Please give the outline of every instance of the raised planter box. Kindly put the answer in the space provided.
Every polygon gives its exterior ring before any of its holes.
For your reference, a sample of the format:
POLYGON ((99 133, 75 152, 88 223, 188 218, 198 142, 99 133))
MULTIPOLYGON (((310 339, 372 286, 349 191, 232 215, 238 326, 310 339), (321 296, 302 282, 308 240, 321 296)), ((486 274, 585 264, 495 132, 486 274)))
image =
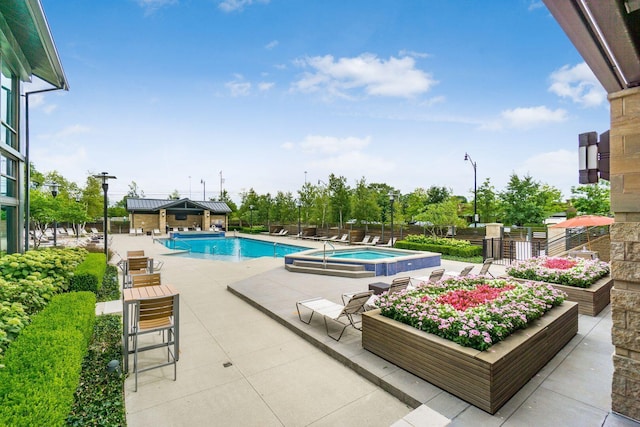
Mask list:
MULTIPOLYGON (((610 291, 613 285, 613 278, 609 275, 602 278, 588 288, 582 288, 569 286, 546 282, 550 284, 555 288, 563 291, 567 293, 567 300, 579 303, 579 313, 591 316, 595 316, 607 306, 610 302, 610 291)), ((521 282, 525 282, 526 280, 507 276, 511 279, 521 282)))
POLYGON ((578 331, 578 304, 565 301, 562 305, 555 307, 527 328, 516 332, 503 341, 494 345, 484 352, 464 347, 445 339, 382 316, 379 309, 363 313, 362 345, 365 349, 385 359, 489 413, 493 414, 541 369, 578 331))

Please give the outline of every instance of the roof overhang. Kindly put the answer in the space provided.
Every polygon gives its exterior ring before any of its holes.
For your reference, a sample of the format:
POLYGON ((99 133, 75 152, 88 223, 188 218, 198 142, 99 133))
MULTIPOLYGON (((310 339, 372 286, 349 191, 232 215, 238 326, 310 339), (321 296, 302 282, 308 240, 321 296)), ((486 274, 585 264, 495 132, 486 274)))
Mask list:
POLYGON ((69 90, 68 83, 50 30, 41 4, 40 0, 0 1, 0 32, 5 36, 0 36, 0 46, 7 59, 22 81, 31 81, 32 75, 36 76, 59 89, 69 90))
POLYGON ((611 93, 632 87, 640 86, 640 0, 543 0, 547 7, 607 92, 611 93))

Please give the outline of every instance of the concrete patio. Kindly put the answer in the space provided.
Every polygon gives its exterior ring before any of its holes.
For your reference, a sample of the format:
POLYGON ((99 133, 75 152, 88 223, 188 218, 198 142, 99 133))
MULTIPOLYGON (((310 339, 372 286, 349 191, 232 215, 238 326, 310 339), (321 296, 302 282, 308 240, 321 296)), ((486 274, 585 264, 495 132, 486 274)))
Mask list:
MULTIPOLYGON (((128 426, 162 425, 315 426, 329 425, 370 426, 525 426, 636 426, 640 424, 611 413, 612 346, 610 337, 611 323, 609 307, 595 317, 580 315, 578 335, 493 416, 362 349, 359 332, 348 328, 340 343, 327 338, 321 318, 307 326, 298 319, 295 307, 296 300, 320 296, 339 302, 341 293, 366 289, 371 279, 349 279, 286 272, 282 259, 264 258, 238 263, 212 261, 172 255, 151 237, 115 235, 112 248, 123 256, 127 250, 140 249, 164 263, 162 270, 163 282, 173 284, 181 293, 181 349, 177 381, 173 382, 170 367, 140 374, 138 392, 133 392, 133 378, 127 379, 125 389, 128 426)), ((264 236, 260 238, 311 247, 319 243, 288 238, 264 236)), ((464 264, 443 260, 446 270, 460 271, 464 264)), ((412 271, 411 276, 427 276, 430 269, 412 271)), ((490 271, 500 275, 502 267, 493 265, 490 271)))

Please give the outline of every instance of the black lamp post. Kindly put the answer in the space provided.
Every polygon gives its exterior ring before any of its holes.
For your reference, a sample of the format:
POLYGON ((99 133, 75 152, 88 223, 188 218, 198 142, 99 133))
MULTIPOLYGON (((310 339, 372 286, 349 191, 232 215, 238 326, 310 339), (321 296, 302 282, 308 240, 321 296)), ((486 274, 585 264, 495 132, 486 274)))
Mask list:
MULTIPOLYGON (((57 197, 58 193, 59 186, 57 183, 53 182, 49 184, 49 185, 51 193, 54 199, 57 197)), ((54 247, 58 246, 57 245, 57 220, 58 219, 54 218, 54 247)), ((55 213, 57 216, 57 211, 55 213)))
POLYGON ((298 210, 298 237, 302 236, 301 235, 301 208, 302 204, 300 200, 297 200, 296 203, 298 210))
POLYGON ((389 246, 393 247, 394 231, 394 201, 395 197, 393 193, 391 191, 389 194, 390 205, 391 225, 391 231, 390 235, 389 246))
POLYGON ((250 224, 251 232, 253 232, 253 213, 254 205, 250 205, 249 207, 250 211, 250 224))
POLYGON ((104 198, 103 206, 104 210, 103 226, 104 244, 104 252, 107 262, 109 261, 108 252, 108 240, 107 238, 108 232, 107 228, 108 222, 107 214, 108 215, 107 209, 108 205, 108 195, 107 197, 108 189, 108 179, 118 179, 114 176, 108 175, 108 172, 103 172, 99 175, 94 175, 93 177, 101 179, 104 198))
POLYGON ((474 171, 474 228, 477 228, 477 223, 478 219, 477 212, 477 162, 473 162, 470 156, 466 153, 465 154, 464 160, 466 161, 468 160, 473 167, 474 171))

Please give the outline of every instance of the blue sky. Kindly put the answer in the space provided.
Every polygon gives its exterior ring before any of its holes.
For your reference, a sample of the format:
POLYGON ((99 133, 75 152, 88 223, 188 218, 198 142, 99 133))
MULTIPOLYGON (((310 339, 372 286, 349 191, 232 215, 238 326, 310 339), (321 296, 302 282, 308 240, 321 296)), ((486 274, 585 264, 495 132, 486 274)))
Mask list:
POLYGON ((603 132, 609 128, 608 102, 604 91, 541 1, 525 0, 458 1, 378 0, 323 1, 279 0, 41 0, 71 88, 31 98, 31 158, 40 172, 55 170, 83 186, 88 174, 106 171, 119 178, 110 185, 110 200, 119 200, 134 180, 147 197, 165 198, 176 188, 182 196, 199 199, 219 196, 221 170, 225 188, 235 200, 252 187, 260 194, 288 191, 295 193, 306 182, 327 181, 330 173, 345 176, 352 187, 363 176, 368 183, 383 182, 407 193, 418 187, 446 186, 456 193, 472 198, 474 173, 471 164, 463 160, 466 151, 477 164, 478 186, 488 177, 499 192, 503 190, 511 174, 530 175, 538 181, 559 188, 568 198, 571 186, 577 186, 577 134, 590 131, 603 132))

